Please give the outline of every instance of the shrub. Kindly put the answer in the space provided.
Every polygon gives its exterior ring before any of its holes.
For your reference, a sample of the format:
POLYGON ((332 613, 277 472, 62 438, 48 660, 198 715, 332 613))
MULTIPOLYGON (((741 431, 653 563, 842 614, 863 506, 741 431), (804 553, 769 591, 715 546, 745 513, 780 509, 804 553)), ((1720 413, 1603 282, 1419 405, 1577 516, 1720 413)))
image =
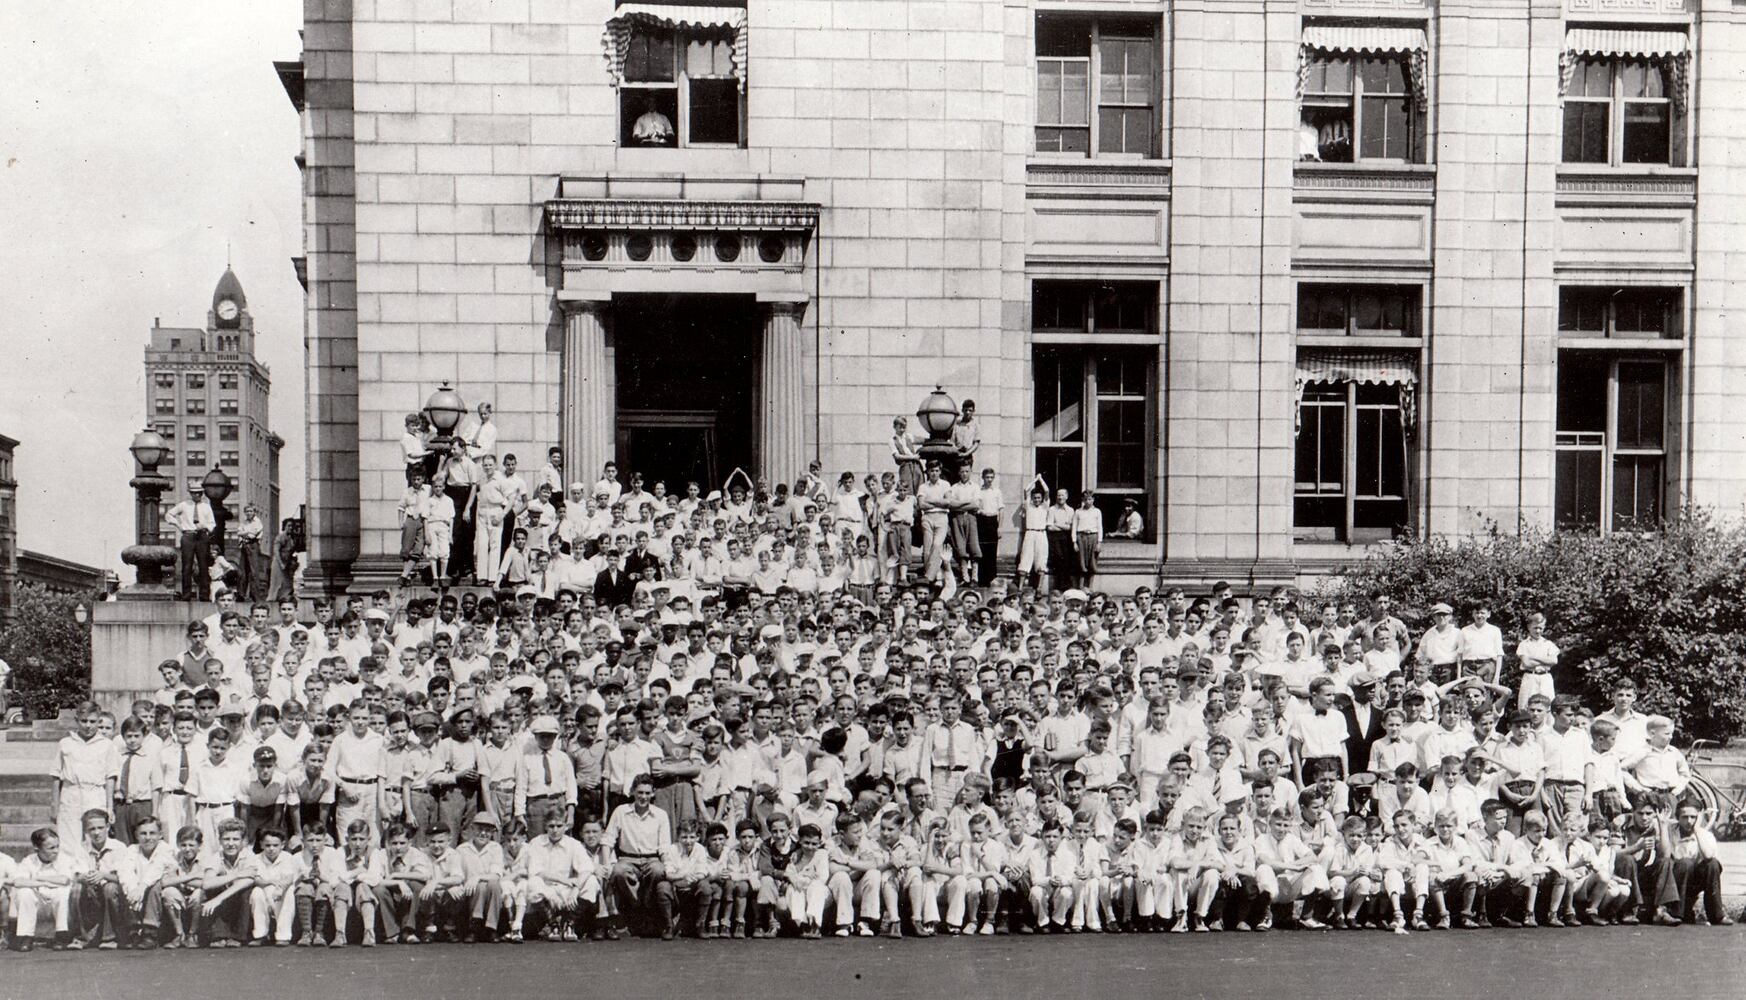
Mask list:
POLYGON ((91 608, 96 595, 65 595, 52 593, 32 584, 20 584, 16 591, 14 622, 0 630, 0 655, 13 669, 12 684, 16 703, 24 705, 33 718, 54 718, 62 708, 70 708, 89 697, 91 681, 91 654, 89 626, 76 621, 74 609, 82 602, 91 608))
POLYGON ((1373 591, 1389 594, 1416 635, 1429 624, 1428 607, 1441 600, 1453 605, 1462 624, 1471 608, 1485 603, 1505 637, 1507 683, 1512 679, 1513 652, 1529 614, 1538 611, 1548 616, 1547 634, 1562 650, 1554 681, 1559 692, 1576 694, 1598 712, 1610 704, 1609 690, 1618 677, 1631 677, 1639 687, 1639 710, 1669 715, 1685 738, 1724 739, 1746 728, 1746 527, 1692 509, 1654 533, 1616 533, 1608 536, 1532 529, 1510 534, 1491 524, 1483 534, 1460 538, 1393 543, 1319 585, 1315 598, 1364 602, 1373 591))

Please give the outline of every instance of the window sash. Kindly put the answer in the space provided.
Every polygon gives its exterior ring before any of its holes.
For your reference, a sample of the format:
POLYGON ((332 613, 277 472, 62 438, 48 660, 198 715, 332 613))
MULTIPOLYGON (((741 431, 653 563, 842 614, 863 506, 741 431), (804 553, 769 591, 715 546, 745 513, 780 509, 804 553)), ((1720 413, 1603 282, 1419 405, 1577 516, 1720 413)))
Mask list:
MULTIPOLYGON (((715 33, 669 29, 661 33, 667 36, 671 63, 671 75, 639 80, 632 76, 630 70, 630 50, 627 50, 625 78, 620 83, 619 111, 621 145, 639 111, 632 114, 624 104, 632 94, 653 92, 670 95, 674 105, 673 124, 675 138, 672 146, 638 146, 634 148, 737 148, 743 146, 745 135, 745 103, 743 91, 737 86, 733 89, 735 108, 734 140, 730 141, 700 141, 693 138, 693 108, 692 81, 732 79, 732 40, 715 33), (693 59, 708 59, 708 65, 693 73, 693 59)), ((638 36, 656 33, 644 30, 632 34, 631 46, 635 45, 638 36)))
POLYGON ((1313 55, 1308 83, 1300 101, 1300 111, 1315 109, 1340 112, 1347 116, 1351 161, 1415 163, 1421 159, 1417 146, 1417 110, 1412 97, 1406 56, 1362 56, 1350 53, 1313 55), (1384 78, 1379 88, 1364 78, 1375 75, 1372 64, 1385 64, 1380 72, 1384 78), (1398 128, 1390 128, 1390 107, 1399 106, 1398 128), (1397 75, 1401 87, 1397 90, 1388 85, 1388 78, 1397 75), (1344 64, 1338 75, 1329 71, 1337 64, 1344 64), (1333 87, 1329 87, 1329 76, 1336 76, 1333 87), (1390 74, 1388 66, 1396 67, 1397 73, 1390 74))
MULTIPOLYGON (((1093 346, 1078 348, 1048 348, 1033 357, 1033 390, 1039 402, 1052 395, 1056 401, 1039 408, 1059 413, 1077 408, 1077 440, 1065 441, 1042 436, 1053 420, 1037 423, 1033 437, 1039 470, 1062 468, 1061 462, 1071 462, 1078 489, 1089 489, 1101 496, 1144 495, 1150 492, 1151 454, 1156 445, 1155 423, 1150 409, 1157 352, 1147 349, 1134 350, 1131 354, 1093 346), (1142 382, 1137 391, 1125 391, 1118 383, 1124 380, 1129 363, 1141 368, 1142 382), (1109 373, 1113 378, 1100 381, 1099 362, 1109 363, 1117 352, 1125 372, 1109 373), (1069 399, 1074 405, 1063 409, 1058 400, 1069 399)), ((1051 489, 1062 485, 1050 479, 1051 489)))
POLYGON ((1585 58, 1579 61, 1563 100, 1563 163, 1600 163, 1612 166, 1643 164, 1670 165, 1680 160, 1676 147, 1680 132, 1673 103, 1666 93, 1663 66, 1653 61, 1622 58, 1603 59, 1585 58), (1642 95, 1627 93, 1627 77, 1640 77, 1642 95), (1649 136, 1632 141, 1634 136, 1641 136, 1646 127, 1649 136), (1655 113, 1653 118, 1643 117, 1647 110, 1655 113), (1639 150, 1636 143, 1648 143, 1639 150))
POLYGON ((1399 402, 1378 400, 1373 396, 1361 402, 1358 382, 1309 384, 1299 405, 1299 425, 1294 480, 1294 531, 1305 537, 1333 537, 1350 543, 1391 530, 1391 514, 1396 525, 1411 521, 1409 486, 1413 470, 1402 410, 1399 402), (1329 509, 1330 502, 1339 502, 1337 517, 1329 509))
POLYGON ((1159 155, 1162 51, 1157 30, 1148 35, 1132 34, 1133 27, 1103 35, 1103 23, 1091 20, 1088 56, 1034 55, 1038 91, 1033 132, 1036 153, 1091 157, 1151 159, 1159 155), (1140 59, 1133 55, 1133 46, 1146 46, 1145 64, 1136 72, 1129 67, 1140 59))
MULTIPOLYGON (((1674 401, 1669 369, 1665 362, 1630 357, 1609 359, 1604 366, 1606 412, 1604 431, 1558 432, 1555 441, 1555 517, 1560 525, 1605 531, 1625 530, 1664 515, 1667 501, 1668 423, 1674 401), (1632 369, 1645 373, 1653 371, 1654 393, 1640 398, 1639 408, 1652 397, 1653 404, 1638 422, 1638 432, 1624 427, 1623 410, 1629 395, 1621 373, 1632 369), (1645 418, 1652 426, 1653 438, 1634 437, 1626 444, 1624 433, 1638 434, 1645 418)), ((1565 354, 1560 360, 1562 380, 1567 365, 1577 359, 1565 354)), ((1560 395, 1573 395, 1578 386, 1560 395)))

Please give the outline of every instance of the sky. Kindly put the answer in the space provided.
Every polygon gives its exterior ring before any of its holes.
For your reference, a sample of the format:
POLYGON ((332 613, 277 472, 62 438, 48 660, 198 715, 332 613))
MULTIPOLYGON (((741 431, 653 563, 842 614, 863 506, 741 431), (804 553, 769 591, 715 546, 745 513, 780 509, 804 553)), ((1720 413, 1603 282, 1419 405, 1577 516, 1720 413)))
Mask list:
POLYGON ((277 80, 271 62, 299 57, 299 0, 180 0, 162 5, 93 0, 77 4, 0 3, 0 147, 0 401, 0 433, 17 440, 19 547, 121 572, 125 583, 134 579, 117 554, 135 539, 130 439, 147 421, 143 353, 154 317, 167 326, 202 326, 228 255, 245 291, 257 332, 257 355, 271 370, 270 428, 284 438, 281 510, 293 515, 304 494, 302 293, 289 260, 301 253, 297 115, 277 80))

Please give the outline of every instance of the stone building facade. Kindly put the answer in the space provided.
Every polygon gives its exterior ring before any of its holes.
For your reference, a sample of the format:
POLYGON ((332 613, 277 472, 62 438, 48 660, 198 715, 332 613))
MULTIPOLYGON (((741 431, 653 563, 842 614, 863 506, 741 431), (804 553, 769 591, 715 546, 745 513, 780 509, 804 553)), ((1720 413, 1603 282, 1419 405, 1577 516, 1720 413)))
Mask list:
POLYGON ((237 522, 246 504, 257 505, 268 528, 266 544, 269 548, 279 521, 278 453, 285 442, 269 429, 270 372, 255 356, 255 326, 240 281, 228 267, 216 285, 204 327, 166 327, 154 320, 145 354, 146 420, 165 440, 167 450, 158 472, 174 481, 174 496, 166 497, 166 506, 185 496, 187 488, 216 468, 231 478, 233 489, 223 504, 230 523, 237 522))
POLYGON ((890 425, 936 385, 978 403, 987 464, 1013 501, 1032 479, 1094 491, 1109 512, 1133 498, 1147 519, 1146 540, 1109 549, 1111 570, 1136 579, 1274 582, 1323 572, 1380 539, 1521 523, 1617 529, 1693 502, 1737 509, 1746 490, 1746 417, 1727 401, 1746 358, 1728 327, 1745 294, 1746 159, 1730 153, 1746 126, 1746 8, 1733 0, 765 0, 717 4, 550 0, 306 0, 303 59, 278 68, 302 114, 309 382, 309 582, 322 589, 393 571, 401 421, 443 381, 496 406, 500 446, 537 465, 547 444, 565 446, 574 479, 592 479, 607 458, 672 479, 720 480, 737 467, 791 481, 816 457, 827 471, 887 469, 890 425))

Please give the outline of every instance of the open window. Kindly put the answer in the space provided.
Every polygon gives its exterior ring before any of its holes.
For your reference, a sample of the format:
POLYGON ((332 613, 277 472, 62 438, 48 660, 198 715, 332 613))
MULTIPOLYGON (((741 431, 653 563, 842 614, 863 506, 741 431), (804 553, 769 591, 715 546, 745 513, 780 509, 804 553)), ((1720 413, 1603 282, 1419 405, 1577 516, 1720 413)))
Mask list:
POLYGON ((1037 99, 1034 142, 1038 153, 1119 158, 1151 158, 1161 156, 1161 51, 1157 18, 1097 17, 1045 13, 1036 15, 1037 99))
POLYGON ((1563 109, 1563 163, 1618 166, 1649 165, 1684 166, 1687 77, 1689 65, 1687 38, 1683 31, 1570 28, 1561 62, 1563 109))
POLYGON ((607 23, 604 39, 612 81, 619 91, 621 146, 641 148, 736 146, 745 144, 746 12, 742 7, 642 4, 621 4, 607 23))
POLYGON ((1301 539, 1361 543, 1410 534, 1412 519, 1412 479, 1411 440, 1416 417, 1417 353, 1412 351, 1362 351, 1299 348, 1296 380, 1298 392, 1294 486, 1294 532, 1301 539))
POLYGON ((1676 409, 1669 365, 1661 358, 1599 352, 1561 351, 1558 362, 1555 494, 1555 521, 1560 528, 1602 531, 1654 527, 1665 515, 1669 477, 1669 415, 1676 409))
POLYGON ((1560 337, 1622 339, 1680 339, 1683 335, 1683 296, 1680 289, 1659 287, 1565 286, 1560 288, 1559 313, 1560 337))
POLYGON ((1427 43, 1422 27, 1357 27, 1330 25, 1307 25, 1301 44, 1298 82, 1300 109, 1298 159, 1311 161, 1343 163, 1362 161, 1424 163, 1428 114, 1427 43))

